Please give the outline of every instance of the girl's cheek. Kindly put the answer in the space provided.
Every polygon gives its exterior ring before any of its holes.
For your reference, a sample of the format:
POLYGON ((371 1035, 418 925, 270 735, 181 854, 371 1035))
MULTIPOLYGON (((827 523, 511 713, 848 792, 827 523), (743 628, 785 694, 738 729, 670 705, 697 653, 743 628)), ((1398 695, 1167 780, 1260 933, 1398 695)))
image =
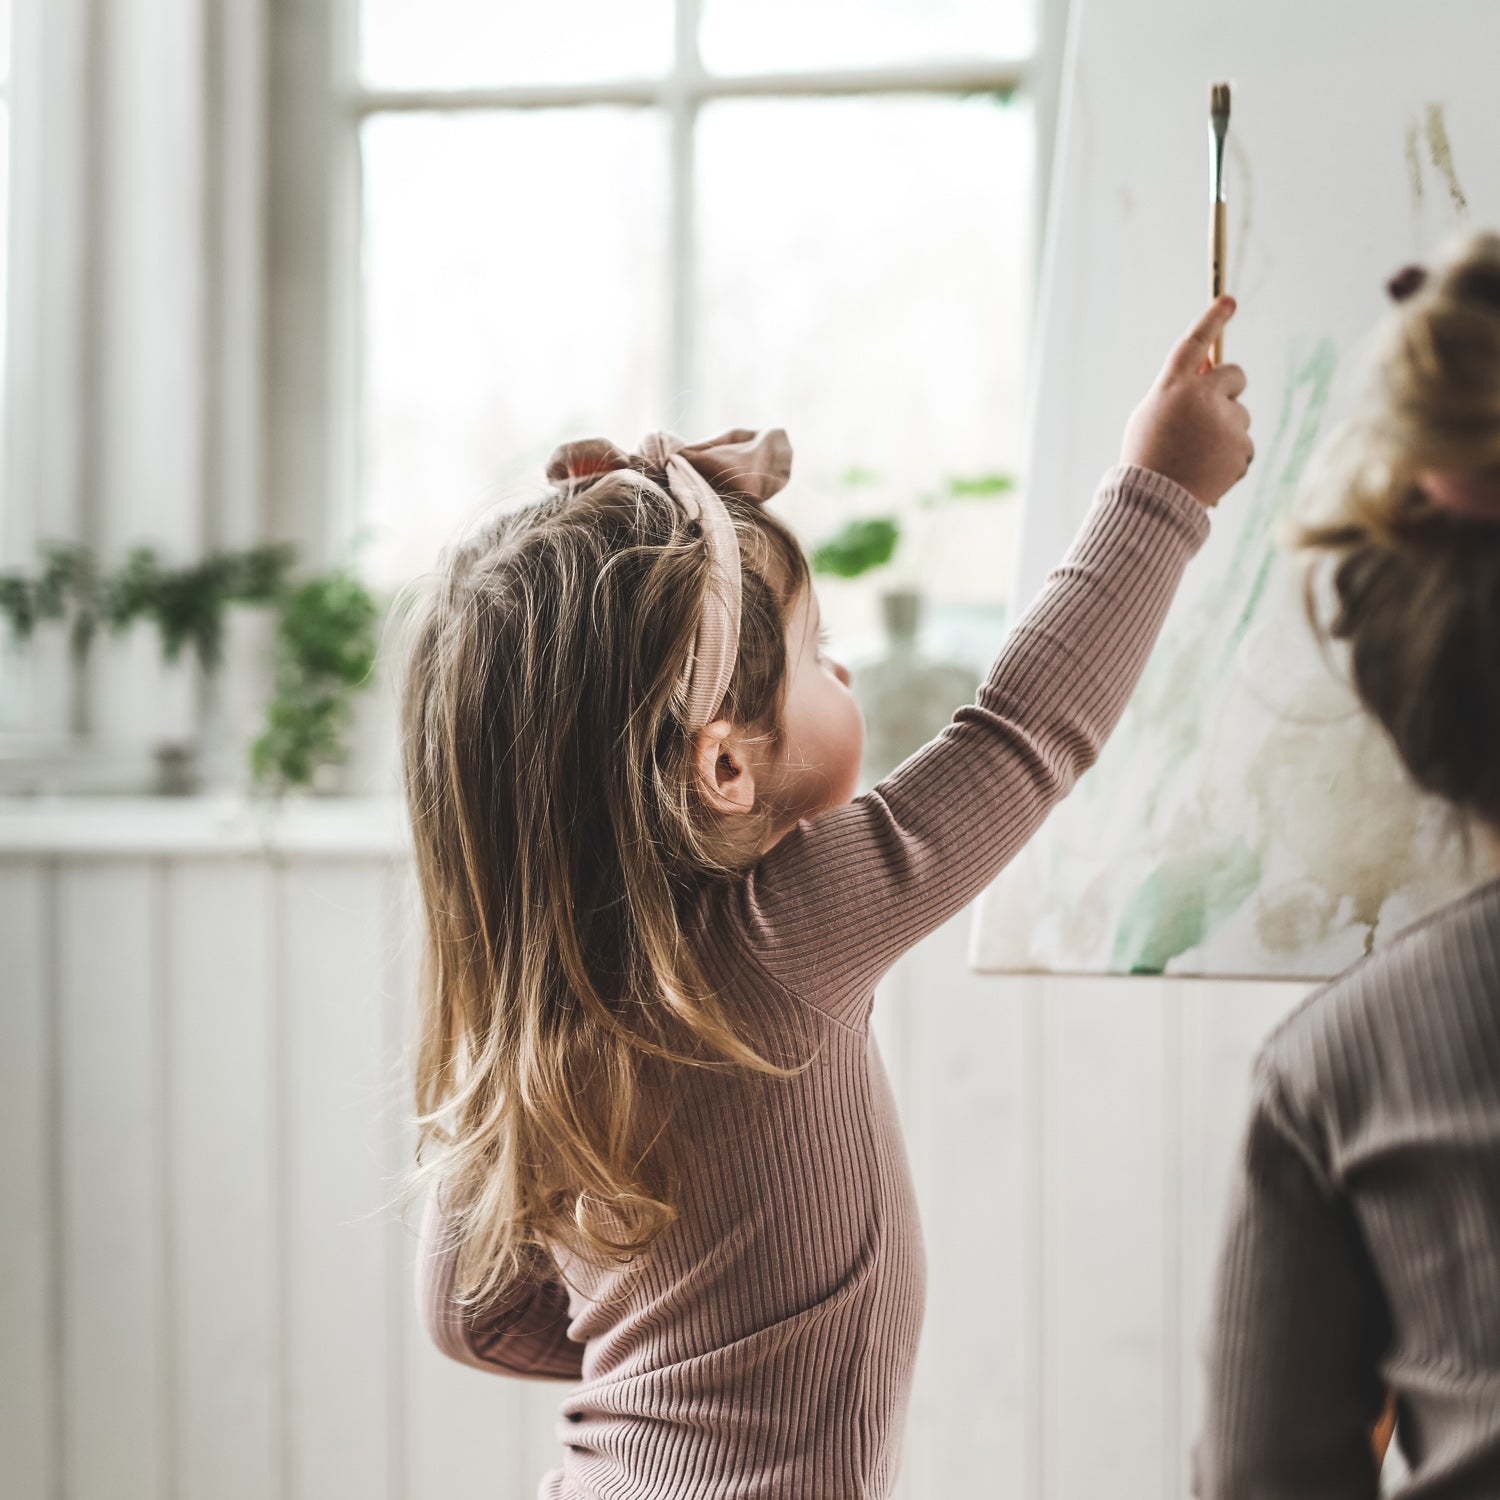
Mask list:
POLYGON ((865 731, 865 725, 862 711, 858 701, 851 692, 847 696, 850 730, 850 736, 855 742, 858 749, 862 754, 865 731))
POLYGON ((844 769, 843 801, 850 801, 857 790, 863 755, 865 732, 863 716, 858 704, 851 695, 849 699, 849 717, 844 741, 847 758, 844 769))

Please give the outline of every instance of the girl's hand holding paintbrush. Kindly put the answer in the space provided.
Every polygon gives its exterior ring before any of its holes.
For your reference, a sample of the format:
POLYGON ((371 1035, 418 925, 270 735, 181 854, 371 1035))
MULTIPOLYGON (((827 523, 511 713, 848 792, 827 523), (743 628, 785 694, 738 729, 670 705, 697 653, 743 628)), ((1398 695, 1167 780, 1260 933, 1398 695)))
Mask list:
POLYGON ((1126 425, 1120 462, 1152 470, 1180 484, 1206 506, 1213 506, 1246 472, 1254 455, 1249 412, 1238 400, 1246 385, 1246 375, 1238 365, 1213 363, 1212 353, 1236 307, 1233 298, 1219 297, 1169 355, 1157 379, 1126 425))

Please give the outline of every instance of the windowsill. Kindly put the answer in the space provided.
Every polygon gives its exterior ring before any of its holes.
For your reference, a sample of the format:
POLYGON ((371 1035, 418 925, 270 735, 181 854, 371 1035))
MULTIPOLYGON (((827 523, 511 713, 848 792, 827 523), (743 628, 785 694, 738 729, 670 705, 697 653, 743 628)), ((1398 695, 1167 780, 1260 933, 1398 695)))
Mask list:
POLYGON ((400 799, 359 797, 290 797, 279 803, 262 803, 232 793, 181 798, 89 796, 0 797, 0 856, 126 857, 295 855, 329 858, 403 857, 410 844, 400 799))

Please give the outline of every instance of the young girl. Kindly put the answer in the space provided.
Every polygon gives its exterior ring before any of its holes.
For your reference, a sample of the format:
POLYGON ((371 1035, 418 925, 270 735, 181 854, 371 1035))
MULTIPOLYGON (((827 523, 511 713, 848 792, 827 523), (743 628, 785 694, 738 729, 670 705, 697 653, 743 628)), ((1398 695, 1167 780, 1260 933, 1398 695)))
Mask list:
MULTIPOLYGON (((1276 1496, 1374 1497, 1380 1485, 1370 1435, 1389 1393, 1395 1397, 1398 1441, 1412 1474, 1403 1496, 1500 1496, 1500 880, 1492 879, 1398 937, 1312 997, 1273 1035, 1256 1063, 1253 1108, 1219 1279, 1198 1493, 1215 1500, 1276 1496)), ((1303 540, 1331 563, 1336 609, 1327 631, 1350 648, 1354 685, 1421 787, 1443 798, 1469 822, 1489 870, 1500 874, 1500 237, 1485 235, 1462 246, 1432 274, 1409 270, 1391 284, 1399 299, 1367 405, 1332 452, 1324 486, 1336 509, 1303 540)))
POLYGON ((484 1369, 581 1382, 562 1404, 562 1466, 542 1483, 545 1497, 770 1497, 837 1500, 885 1496, 893 1483, 923 1301, 923 1253, 897 1119, 869 1027, 873 988, 892 962, 984 888, 1096 756, 1139 676, 1186 562, 1207 535, 1209 507, 1244 473, 1251 451, 1239 369, 1209 366, 1206 355, 1234 308, 1223 298, 1177 348, 1126 430, 1121 466, 1107 476, 1078 542, 1012 635, 972 706, 872 793, 853 799, 863 730, 846 671, 825 654, 806 561, 788 530, 762 507, 786 482, 791 455, 783 433, 735 433, 691 448, 659 432, 629 455, 600 440, 567 445, 553 457, 548 496, 487 528, 453 555, 416 641, 405 705, 407 780, 427 929, 425 1013, 417 1081, 428 1201, 419 1299, 432 1337, 447 1354, 484 1369))

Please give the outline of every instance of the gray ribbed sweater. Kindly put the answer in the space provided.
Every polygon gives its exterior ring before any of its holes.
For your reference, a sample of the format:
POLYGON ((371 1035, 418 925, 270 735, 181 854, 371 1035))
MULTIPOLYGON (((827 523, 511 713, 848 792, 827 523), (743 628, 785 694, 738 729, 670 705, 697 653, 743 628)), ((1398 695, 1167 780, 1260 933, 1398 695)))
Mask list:
POLYGON ((560 1259, 556 1277, 522 1287, 477 1318, 452 1301, 453 1254, 434 1211, 425 1222, 420 1304, 432 1337, 446 1353, 482 1368, 582 1381, 562 1404, 562 1466, 542 1482, 546 1500, 851 1499, 886 1496, 894 1480, 922 1312, 924 1263, 916 1209, 894 1104, 869 1027, 874 985, 900 954, 967 904, 1011 858, 1096 756, 1139 677, 1186 562, 1208 533, 1206 512, 1185 490, 1149 471, 1120 468, 1108 476, 1076 544, 1012 632, 972 706, 872 792, 799 825, 736 885, 704 891, 690 932, 710 981, 728 995, 756 1034, 792 1039, 789 1050, 815 1062, 789 1083, 698 1074, 682 1079, 676 1131, 692 1150, 677 1219, 648 1254, 623 1267, 560 1259))
POLYGON ((1198 1494, 1213 1500, 1316 1496, 1321 1500, 1370 1500, 1379 1490, 1368 1437, 1389 1388, 1397 1396, 1397 1440, 1412 1474, 1397 1492, 1411 1500, 1466 1500, 1500 1496, 1500 887, 1500 881, 1484 885, 1405 932, 1312 997, 1274 1033, 1257 1062, 1252 1112, 1223 1251, 1210 1349, 1208 1415, 1198 1455, 1198 1494))

